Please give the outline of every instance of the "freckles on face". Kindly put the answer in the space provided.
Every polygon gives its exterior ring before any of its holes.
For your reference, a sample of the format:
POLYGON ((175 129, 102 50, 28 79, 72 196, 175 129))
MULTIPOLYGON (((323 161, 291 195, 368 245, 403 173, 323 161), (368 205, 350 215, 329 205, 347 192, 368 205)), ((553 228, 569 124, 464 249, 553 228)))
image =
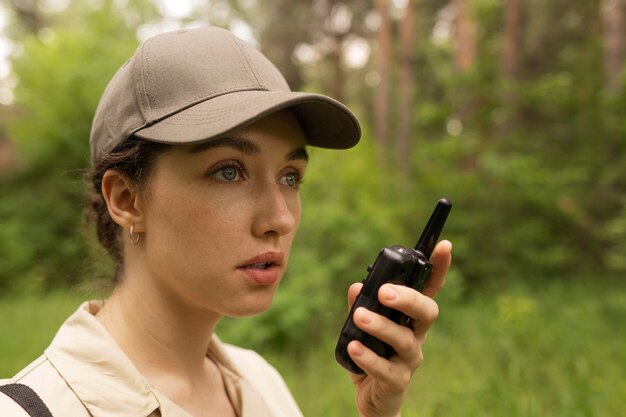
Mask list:
MULTIPOLYGON (((233 194, 217 192, 201 183, 181 175, 158 175, 152 188, 150 197, 153 203, 150 207, 148 228, 154 238, 149 240, 157 250, 158 258, 154 260, 162 267, 173 261, 170 257, 181 257, 190 268, 196 268, 198 263, 210 260, 214 252, 227 256, 229 252, 222 245, 228 244, 230 236, 241 233, 246 214, 241 199, 236 199, 233 194)), ((163 161, 161 173, 172 172, 176 166, 171 164, 176 158, 163 161)))
POLYGON ((300 220, 299 183, 307 165, 304 135, 292 115, 279 113, 225 137, 197 146, 175 146, 157 158, 150 180, 144 206, 144 251, 145 267, 155 282, 186 303, 193 303, 226 315, 246 315, 255 314, 269 307, 274 291, 285 269, 292 242, 300 220), (268 269, 272 269, 278 278, 275 282, 266 278, 272 276, 268 269), (251 263, 255 268, 240 268, 251 263), (244 273, 258 268, 258 273, 244 273), (264 257, 270 256, 271 261, 266 261, 264 257), (252 277, 264 277, 256 281, 252 277))

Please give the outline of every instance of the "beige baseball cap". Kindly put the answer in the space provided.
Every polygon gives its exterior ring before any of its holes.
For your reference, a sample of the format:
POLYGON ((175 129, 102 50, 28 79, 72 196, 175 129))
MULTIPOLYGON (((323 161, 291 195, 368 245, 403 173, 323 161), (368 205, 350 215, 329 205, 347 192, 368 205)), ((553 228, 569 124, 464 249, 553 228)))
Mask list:
POLYGON ((347 149, 357 144, 361 134, 359 123, 351 111, 341 103, 327 96, 312 93, 292 92, 284 78, 275 66, 256 49, 223 28, 204 27, 158 34, 142 43, 131 58, 118 70, 104 91, 94 117, 90 138, 91 158, 94 165, 104 156, 132 135, 146 140, 171 144, 190 144, 210 140, 231 130, 250 123, 278 110, 288 108, 292 110, 301 124, 310 145, 335 149, 347 149))

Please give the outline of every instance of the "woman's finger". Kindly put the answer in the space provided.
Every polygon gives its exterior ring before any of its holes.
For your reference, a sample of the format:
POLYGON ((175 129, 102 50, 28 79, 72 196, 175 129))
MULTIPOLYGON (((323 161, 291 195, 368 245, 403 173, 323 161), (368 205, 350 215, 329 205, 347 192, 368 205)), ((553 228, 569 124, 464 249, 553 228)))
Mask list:
POLYGON ((354 339, 348 346, 348 352, 353 361, 362 369, 367 373, 369 377, 373 378, 386 387, 388 393, 393 394, 403 393, 408 385, 413 371, 401 362, 394 362, 381 357, 358 341, 354 339))
POLYGON ((362 283, 354 283, 349 287, 348 292, 348 310, 350 310, 356 299, 363 285, 362 283))
POLYGON ((422 360, 420 340, 424 338, 417 339, 411 329, 405 326, 396 323, 386 317, 363 308, 359 307, 355 311, 353 318, 354 322, 360 329, 382 341, 390 345, 396 352, 400 360, 407 363, 410 368, 414 369, 418 367, 422 360))
POLYGON ((413 334, 418 335, 425 333, 436 320, 438 318, 439 310, 437 303, 431 298, 420 293, 412 288, 401 285, 391 284, 386 284, 380 287, 378 296, 381 303, 405 314, 412 320, 413 334))
POLYGON ((447 240, 441 240, 436 246, 432 254, 430 261, 433 266, 432 270, 430 273, 429 278, 422 292, 427 296, 433 298, 444 285, 445 281, 445 277, 449 269, 451 262, 452 243, 447 240))

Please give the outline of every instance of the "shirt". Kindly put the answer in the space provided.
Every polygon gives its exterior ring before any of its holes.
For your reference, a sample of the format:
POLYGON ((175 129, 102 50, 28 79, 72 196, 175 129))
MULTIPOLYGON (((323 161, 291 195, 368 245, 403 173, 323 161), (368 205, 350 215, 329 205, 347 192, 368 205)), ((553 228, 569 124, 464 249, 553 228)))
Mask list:
MULTIPOLYGON (((145 379, 107 331, 94 316, 101 307, 101 302, 84 302, 77 311, 69 317, 61 327, 50 345, 41 356, 9 380, 0 380, 0 384, 21 383, 29 386, 36 391, 55 417, 192 417, 187 412, 158 391, 145 379)), ((223 343, 214 335, 211 341, 207 354, 217 365, 222 375, 226 390, 238 416, 243 417, 302 417, 301 413, 281 376, 256 352, 223 343)), ((28 417, 27 413, 10 398, 0 392, 0 416, 28 417)))

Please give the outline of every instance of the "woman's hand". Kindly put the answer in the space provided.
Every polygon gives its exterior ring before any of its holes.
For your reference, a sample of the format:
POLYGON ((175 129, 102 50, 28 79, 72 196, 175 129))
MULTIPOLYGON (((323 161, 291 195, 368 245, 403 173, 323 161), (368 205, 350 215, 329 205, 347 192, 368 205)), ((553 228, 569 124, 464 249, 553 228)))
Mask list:
MULTIPOLYGON (((438 317, 438 307, 433 298, 444 285, 445 277, 451 262, 451 242, 443 240, 437 245, 430 260, 433 265, 429 280, 422 293, 403 285, 386 284, 380 287, 378 296, 381 303, 402 312, 411 318, 412 328, 399 325, 362 307, 355 310, 353 318, 355 324, 364 331, 391 345, 397 354, 388 359, 379 356, 354 339, 348 346, 348 353, 357 365, 365 371, 367 375, 350 375, 357 389, 356 403, 361 417, 392 417, 399 416, 403 400, 413 372, 418 368, 423 360, 422 348, 426 339, 427 331, 438 317)), ((349 306, 353 304, 363 284, 357 283, 349 287, 348 296, 349 306)))

